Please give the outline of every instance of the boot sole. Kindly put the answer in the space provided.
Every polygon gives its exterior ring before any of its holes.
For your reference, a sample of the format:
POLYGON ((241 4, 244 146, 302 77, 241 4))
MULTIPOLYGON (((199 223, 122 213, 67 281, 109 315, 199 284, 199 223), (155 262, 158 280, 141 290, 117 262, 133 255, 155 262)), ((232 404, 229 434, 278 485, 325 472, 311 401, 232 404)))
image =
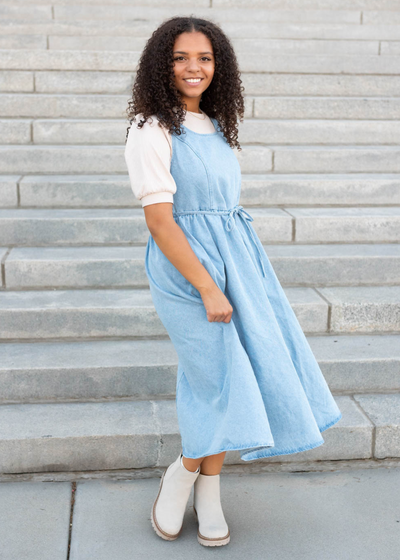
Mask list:
MULTIPOLYGON (((197 536, 198 542, 204 546, 220 546, 228 544, 230 541, 230 532, 228 529, 228 534, 224 537, 210 538, 203 536, 198 530, 197 536)), ((197 512, 194 506, 193 505, 194 512, 197 520, 198 522, 198 517, 197 512)))
POLYGON ((182 524, 181 528, 177 534, 173 535, 168 533, 162 530, 159 526, 156 519, 155 510, 158 499, 161 491, 166 470, 165 470, 161 478, 159 489, 157 496, 152 508, 151 513, 151 522, 154 529, 157 535, 165 540, 171 541, 177 539, 180 534, 182 530, 183 524, 182 524))

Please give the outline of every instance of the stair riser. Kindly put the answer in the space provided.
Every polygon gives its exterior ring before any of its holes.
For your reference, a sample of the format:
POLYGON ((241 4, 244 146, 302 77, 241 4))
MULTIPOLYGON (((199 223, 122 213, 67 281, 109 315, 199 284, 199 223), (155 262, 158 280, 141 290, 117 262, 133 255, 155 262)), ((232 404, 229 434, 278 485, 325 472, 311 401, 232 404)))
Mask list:
MULTIPOLYGON (((99 308, 93 311, 80 308, 66 310, 58 308, 50 309, 0 310, 0 340, 8 340, 77 339, 82 338, 93 339, 105 337, 110 338, 122 337, 126 338, 167 336, 167 333, 154 308, 142 306, 139 310, 129 306, 124 309, 112 308, 99 308)), ((327 305, 321 300, 319 304, 310 305, 294 304, 293 308, 298 318, 304 332, 327 332, 327 305)))
MULTIPOLYGON (((305 55, 301 54, 295 57, 289 54, 276 55, 259 53, 256 57, 252 57, 246 52, 237 52, 237 59, 242 72, 273 72, 303 74, 342 74, 363 75, 367 74, 386 75, 398 75, 398 59, 394 56, 368 55, 305 55)), ((8 50, 0 50, 0 70, 61 70, 120 71, 132 72, 136 71, 141 51, 111 51, 105 52, 64 50, 32 50, 26 49, 8 50)), ((242 24, 237 24, 243 36, 247 33, 242 24)), ((259 33, 264 34, 263 28, 259 25, 259 33)), ((400 28, 396 34, 400 36, 400 28)), ((388 36, 383 38, 388 41, 388 36)))
MULTIPOLYGON (((243 73, 241 77, 244 87, 246 96, 254 95, 263 97, 280 95, 285 96, 325 96, 328 104, 330 96, 359 97, 365 99, 369 97, 398 97, 400 85, 400 76, 380 75, 378 80, 375 75, 323 75, 313 74, 309 75, 272 73, 272 74, 243 73)), ((68 94, 117 94, 124 95, 126 104, 131 91, 135 75, 135 71, 73 71, 40 71, 0 70, 0 91, 5 92, 59 93, 63 95, 68 94)), ((380 99, 365 100, 364 103, 379 103, 380 99)), ((99 103, 94 96, 93 103, 99 103)), ((5 29, 0 26, 0 31, 5 29)))
MULTIPOLYGON (((17 261, 17 257, 5 259, 5 288, 10 289, 73 288, 103 288, 124 287, 143 288, 148 287, 148 279, 145 272, 144 257, 121 258, 116 261, 116 256, 97 260, 73 257, 62 260, 47 258, 37 249, 37 259, 22 256, 17 261)), ((314 287, 314 286, 389 285, 400 284, 400 256, 383 256, 335 257, 329 255, 314 257, 268 257, 282 285, 314 287)), ((266 247, 267 256, 270 250, 266 247)), ((11 252, 10 257, 15 253, 11 252)))
MULTIPOLYGON (((329 119, 309 120, 281 120, 269 120, 261 122, 257 120, 247 120, 239 127, 241 144, 265 144, 265 146, 283 144, 287 146, 349 146, 353 147, 374 145, 395 146, 400 144, 400 128, 397 121, 367 120, 358 121, 329 119)), ((0 143, 5 144, 34 144, 43 149, 43 145, 104 145, 124 145, 128 125, 125 119, 117 120, 100 119, 95 121, 63 120, 2 119, 0 123, 0 143)))
MULTIPOLYGON (((91 401, 102 402, 122 400, 175 399, 177 364, 173 365, 156 367, 133 367, 76 368, 56 368, 17 370, 0 369, 0 404, 30 403, 85 402, 91 401)), ((354 393, 387 393, 400 391, 400 360, 382 360, 381 362, 373 361, 356 361, 329 363, 319 362, 320 367, 332 393, 336 395, 350 395, 354 393)))
MULTIPOLYGON (((23 217, 6 216, 5 211, 0 216, 0 236, 3 246, 60 246, 138 244, 146 244, 149 235, 144 216, 121 216, 115 219, 106 217, 75 214, 68 218, 55 212, 52 219, 39 216, 23 217)), ((400 216, 395 208, 391 216, 389 208, 387 215, 316 215, 291 217, 295 209, 279 210, 271 210, 271 214, 263 215, 252 210, 253 226, 262 243, 289 243, 293 241, 300 243, 396 243, 400 236, 400 216)))
MULTIPOLYGON (((319 147, 315 146, 271 146, 269 147, 244 145, 242 151, 238 153, 238 159, 243 173, 265 174, 273 170, 278 173, 400 173, 400 147, 394 146, 383 147, 365 146, 354 147, 350 146, 319 147)), ((119 174, 126 174, 127 170, 124 155, 124 146, 71 146, 67 144, 63 146, 16 145, 0 147, 0 173, 5 174, 119 174)))
MULTIPOLYGON (((269 207, 284 206, 364 206, 400 205, 400 175, 393 174, 377 175, 360 174, 354 177, 347 175, 334 176, 324 175, 262 175, 258 176, 243 174, 242 178, 240 204, 244 205, 269 207)), ((141 208, 141 201, 134 196, 128 177, 124 175, 94 176, 31 176, 5 175, 0 178, 1 206, 6 207, 47 208, 97 208, 124 207, 141 208)))
MULTIPOLYGON (((119 399, 140 400, 169 398, 174 400, 178 362, 178 356, 170 340, 167 338, 163 340, 67 342, 4 343, 0 345, 0 394, 2 403, 33 402, 54 402, 84 400, 108 401, 119 399)), ((327 336, 308 336, 307 340, 322 370, 324 376, 333 394, 376 393, 388 393, 400 390, 400 335, 331 335, 327 336)))

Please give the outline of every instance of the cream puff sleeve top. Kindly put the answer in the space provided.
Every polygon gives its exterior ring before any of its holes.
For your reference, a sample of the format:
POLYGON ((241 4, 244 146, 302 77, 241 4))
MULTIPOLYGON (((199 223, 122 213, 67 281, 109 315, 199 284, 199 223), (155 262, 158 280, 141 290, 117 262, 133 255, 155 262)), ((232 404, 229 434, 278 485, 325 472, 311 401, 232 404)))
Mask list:
MULTIPOLYGON (((141 201, 143 207, 150 204, 165 202, 173 203, 173 197, 177 187, 174 179, 170 171, 170 167, 172 155, 172 141, 171 134, 163 127, 158 126, 158 120, 156 116, 151 116, 151 122, 147 121, 141 129, 137 129, 137 124, 143 115, 138 114, 130 127, 124 154, 132 190, 136 198, 141 201)), ((210 118, 204 113, 195 113, 186 111, 184 125, 197 133, 214 133, 215 128, 210 118)))

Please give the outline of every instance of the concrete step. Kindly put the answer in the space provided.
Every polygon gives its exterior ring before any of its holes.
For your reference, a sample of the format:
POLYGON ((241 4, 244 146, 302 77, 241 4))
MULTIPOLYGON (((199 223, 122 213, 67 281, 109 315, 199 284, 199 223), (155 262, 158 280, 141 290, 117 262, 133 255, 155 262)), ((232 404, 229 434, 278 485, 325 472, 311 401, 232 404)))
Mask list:
MULTIPOLYGON (((142 208, 126 209, 12 209, 0 209, 0 237, 4 246, 93 245, 143 244, 147 242, 149 234, 142 208)), ((394 243, 398 241, 400 229, 400 207, 330 208, 258 208, 247 208, 253 219, 253 226, 262 243, 286 243, 294 241, 301 243, 394 243)))
MULTIPOLYGON (((387 173, 377 174, 296 174, 292 175, 278 174, 244 174, 242 176, 240 204, 267 207, 292 206, 333 206, 400 205, 400 175, 387 173)), ((51 208, 141 207, 141 203, 133 194, 128 175, 119 175, 6 175, 0 176, 0 205, 4 207, 51 208)))
MULTIPOLYGON (((243 173, 262 174, 273 172, 278 174, 311 173, 327 174, 364 173, 400 173, 400 146, 324 146, 244 145, 242 151, 236 153, 243 173)), ((0 146, 0 174, 120 174, 127 174, 124 152, 125 130, 121 130, 120 145, 17 145, 0 146)))
MULTIPOLYGON (((244 123, 240 123, 241 135, 254 135, 253 127, 269 127, 269 121, 259 119, 272 119, 275 128, 275 118, 289 121, 309 119, 318 123, 322 119, 332 120, 332 125, 336 125, 339 131, 343 120, 352 119, 358 121, 367 129, 371 126, 376 126, 380 123, 370 123, 374 120, 392 120, 400 118, 400 97, 344 97, 332 96, 327 98, 319 96, 245 96, 246 111, 244 123)), ((6 118, 51 119, 91 119, 87 124, 95 123, 95 119, 126 119, 126 95, 117 95, 91 94, 81 95, 41 93, 1 93, 0 98, 0 116, 7 122, 6 118)), ((37 127, 42 126, 44 121, 37 121, 37 127)), ((59 126, 63 125, 65 121, 60 121, 59 126)))
MULTIPOLYGON (((121 146, 115 146, 26 146, 16 145, 0 146, 0 173, 4 174, 49 173, 71 173, 75 174, 86 173, 127 173, 126 164, 124 157, 124 139, 121 138, 121 146)), ((270 168, 271 152, 265 152, 264 167, 270 168)))
MULTIPOLYGON (((396 45, 394 41, 364 40, 354 40, 306 39, 302 38, 296 39, 246 38, 232 38, 232 44, 236 52, 251 52, 255 50, 260 50, 271 53, 296 55, 300 54, 335 55, 361 54, 368 55, 395 55, 393 49, 396 45)), ((49 35, 21 34, 5 34, 0 37, 0 45, 2 49, 30 49, 117 51, 141 51, 145 46, 147 38, 143 36, 85 35, 57 35, 49 28, 49 35)), ((226 14, 232 13, 230 9, 226 14)))
MULTIPOLYGON (((286 146, 268 146, 274 155, 274 171, 278 173, 358 173, 396 172, 400 170, 400 146, 286 146)), ((251 171, 258 174, 266 165, 266 157, 261 160, 261 156, 265 154, 259 149, 260 160, 259 167, 251 171)), ((243 171, 247 170, 246 165, 251 160, 246 155, 246 160, 243 156, 244 166, 243 171)))
POLYGON ((396 207, 346 208, 288 208, 284 210, 295 218, 295 230, 294 240, 304 243, 322 242, 327 243, 332 242, 355 243, 371 242, 375 243, 384 242, 398 242, 400 234, 400 208, 396 207))
MULTIPOLYGON (((293 103, 292 111, 296 111, 298 117, 292 119, 277 115, 277 118, 261 119, 248 119, 239 125, 239 141, 244 144, 283 144, 287 146, 315 145, 328 146, 340 145, 354 147, 373 144, 400 145, 400 136, 398 122, 385 120, 339 120, 334 117, 324 118, 310 118, 302 114, 299 105, 296 110, 293 103)), ((79 137, 71 129, 75 125, 77 129, 82 129, 82 143, 90 143, 93 135, 91 123, 89 122, 86 134, 83 134, 83 127, 77 121, 73 123, 49 121, 33 121, 32 125, 33 143, 46 143, 53 137, 55 143, 61 143, 61 137, 65 133, 66 142, 79 137), (83 141, 88 138, 87 142, 83 141)), ((99 128, 99 134, 104 132, 107 139, 107 133, 100 123, 94 123, 93 129, 99 128)), ((113 124, 110 123, 109 133, 111 138, 113 124)), ((121 129, 122 125, 115 123, 115 128, 121 129)), ((314 116, 318 116, 318 102, 314 116)), ((311 115, 311 107, 307 115, 311 115)), ((113 133, 116 137, 117 130, 113 133)))
MULTIPOLYGON (((81 2, 77 5, 70 6, 55 4, 53 11, 49 13, 48 6, 29 6, 27 12, 16 10, 15 6, 6 5, 2 7, 2 16, 11 20, 46 19, 79 21, 80 20, 136 20, 141 19, 158 21, 169 16, 170 12, 166 7, 161 6, 157 8, 153 7, 120 5, 113 5, 111 1, 106 5, 98 5, 95 11, 91 6, 81 2)), ((313 23, 331 23, 360 24, 361 11, 354 6, 349 9, 333 10, 324 9, 306 10, 293 9, 289 10, 273 9, 257 9, 252 5, 251 18, 248 9, 230 7, 227 9, 213 8, 212 13, 214 20, 223 21, 238 22, 255 19, 261 22, 294 23, 298 22, 313 23)), ((196 14, 200 17, 210 15, 210 10, 204 0, 197 8, 196 14)), ((177 2, 180 7, 180 15, 189 15, 192 8, 188 6, 189 2, 177 2)))
MULTIPOLYGON (((4 287, 11 290, 42 289, 55 288, 59 289, 80 288, 138 288, 149 287, 144 264, 145 246, 128 247, 114 246, 112 247, 44 247, 14 248, 7 252, 4 248, 0 255, 3 261, 4 275, 4 287)), ((264 248, 282 285, 298 287, 382 285, 400 284, 400 244, 376 244, 366 244, 268 245, 264 244, 264 248)))
MULTIPOLYGON (((174 400, 135 401, 92 403, 81 403, 9 404, 0 406, 1 448, 0 469, 1 473, 13 473, 59 471, 85 471, 166 466, 172 462, 181 448, 181 443, 174 400)), ((328 430, 322 432, 325 444, 298 454, 285 455, 261 459, 262 462, 286 463, 315 460, 342 460, 393 457, 399 457, 399 414, 400 394, 357 395, 352 396, 337 396, 335 399, 342 413, 342 419, 328 430)), ((226 464, 243 464, 238 451, 229 450, 226 456, 226 464)))
MULTIPOLYGON (((20 35, 4 35, 0 36, 0 49, 28 49, 48 49, 48 41, 46 36, 34 35, 20 35)), ((371 46, 375 43, 371 42, 371 46)))
POLYGON ((178 358, 170 339, 163 340, 133 340, 60 342, 6 343, 0 344, 0 403, 35 402, 86 401, 92 400, 103 401, 122 399, 136 400, 152 398, 173 398, 175 393, 178 358))
MULTIPOLYGON (((315 55, 346 55, 351 54, 376 55, 395 54, 390 47, 391 42, 385 42, 385 47, 380 53, 380 40, 334 40, 296 39, 232 38, 232 44, 236 52, 251 52, 255 50, 260 50, 271 53, 296 55, 300 54, 315 55)), ((2 48, 26 48, 31 43, 31 48, 57 50, 85 50, 108 51, 142 51, 146 43, 146 37, 124 36, 78 36, 54 35, 50 34, 46 43, 45 37, 38 35, 6 35, 1 40, 2 48)))
MULTIPOLYGON (((240 14, 230 7, 220 12, 220 16, 215 8, 201 7, 196 3, 195 12, 198 16, 202 13, 219 23, 233 42, 239 39, 276 39, 297 40, 301 39, 328 40, 389 41, 393 42, 400 39, 399 25, 390 21, 382 22, 378 20, 360 23, 369 14, 359 7, 358 22, 308 22, 306 18, 319 17, 321 11, 313 13, 308 10, 303 10, 302 20, 281 22, 268 20, 274 17, 275 10, 266 10, 261 13, 263 20, 261 26, 257 16, 260 12, 253 9, 248 10, 248 4, 240 14), (229 21, 230 18, 235 18, 240 21, 229 21)), ((156 17, 143 16, 146 12, 140 7, 135 8, 140 12, 140 17, 128 19, 124 14, 123 19, 96 19, 95 10, 91 9, 91 17, 84 19, 60 19, 42 18, 29 20, 24 14, 24 10, 19 10, 20 18, 5 18, 0 25, 0 34, 7 35, 81 36, 148 37, 164 17, 169 17, 172 9, 158 6, 155 10, 156 17)), ((397 17, 399 7, 397 2, 397 10, 390 10, 384 18, 397 17)), ((193 5, 187 10, 181 6, 179 10, 180 15, 193 13, 193 5)), ((292 4, 289 14, 285 9, 285 15, 290 18, 292 13, 300 14, 298 9, 294 12, 292 4)), ((332 10, 327 10, 325 3, 322 14, 332 14, 332 10)), ((115 11, 116 6, 112 5, 110 10, 115 11)), ((174 7, 179 4, 174 2, 174 7)))
POLYGON ((379 458, 400 456, 400 394, 378 395, 367 395, 357 394, 353 396, 355 400, 365 412, 369 419, 373 422, 375 429, 374 455, 379 458))
MULTIPOLYGON (((231 3, 226 8, 218 9, 215 5, 211 11, 204 0, 197 8, 196 13, 200 17, 212 14, 213 19, 217 21, 231 22, 256 21, 264 23, 325 23, 360 24, 361 10, 354 9, 336 10, 324 9, 318 10, 302 10, 296 9, 282 10, 277 7, 273 9, 261 9, 252 3, 252 11, 243 8, 234 8, 231 3)), ((140 18, 158 21, 170 15, 168 8, 151 9, 137 6, 100 5, 94 11, 91 5, 54 5, 54 21, 67 20, 92 20, 97 19, 110 21, 115 20, 136 20, 140 18)), ((191 5, 187 7, 181 6, 179 15, 189 15, 192 9, 191 5)), ((384 23, 390 24, 390 20, 384 23)))
MULTIPOLYGON (((168 337, 167 333, 156 312, 148 289, 76 289, 74 290, 4 291, 0 293, 0 339, 6 340, 71 339, 96 339, 103 336, 109 338, 168 337)), ((357 287, 319 287, 314 289, 305 287, 285 287, 284 290, 303 330, 306 334, 333 333, 391 333, 400 331, 400 286, 361 286, 357 287)))
MULTIPOLYGON (((400 119, 400 98, 379 96, 375 98, 361 97, 344 97, 334 96, 330 97, 312 96, 256 96, 254 100, 254 111, 253 116, 257 119, 332 119, 338 127, 343 126, 339 119, 347 119, 364 120, 366 127, 372 119, 400 119)), ((268 126, 268 122, 249 119, 242 124, 243 130, 249 129, 254 122, 258 125, 268 126)), ((30 97, 22 93, 25 98, 30 97)), ((247 97, 248 102, 252 99, 247 97)))
MULTIPOLYGON (((147 242, 149 235, 149 231, 146 224, 143 210, 139 208, 131 209, 85 209, 81 210, 71 209, 54 210, 44 209, 0 209, 0 236, 3 244, 32 246, 33 245, 80 245, 91 244, 95 245, 142 244, 147 242)), ((254 226, 263 240, 282 242, 292 241, 292 217, 283 210, 279 209, 265 209, 253 209, 254 219, 254 226)))
MULTIPOLYGON (((341 120, 333 118, 323 119, 314 119, 304 118, 298 113, 299 118, 289 119, 282 117, 266 119, 247 119, 239 125, 239 141, 243 144, 256 144, 260 145, 281 144, 288 146, 316 145, 329 146, 341 145, 355 147, 373 144, 400 145, 400 128, 396 120, 341 120)), ((0 142, 4 144, 32 144, 108 145, 124 143, 128 124, 126 119, 60 119, 13 119, 0 119, 0 142)), ((120 108, 121 113, 126 109, 125 104, 121 103, 120 108)), ((251 108, 248 104, 248 114, 251 108)))
MULTIPOLYGON (((365 104, 368 97, 397 97, 400 85, 400 76, 392 75, 380 75, 378 80, 375 75, 325 75, 311 74, 305 75, 272 73, 268 74, 258 73, 243 73, 241 77, 245 90, 245 96, 296 96, 300 97, 309 96, 361 97, 365 104)), ((59 93, 63 95, 68 94, 113 94, 126 95, 130 95, 135 74, 133 71, 44 71, 0 70, 0 91, 5 92, 59 93)))
MULTIPOLYGON (((299 119, 287 119, 283 117, 267 119, 248 119, 239 126, 239 141, 244 144, 258 143, 268 145, 269 143, 299 146, 304 145, 347 145, 358 146, 374 144, 395 145, 400 144, 400 135, 397 121, 385 120, 339 120, 334 118, 324 119, 302 119, 299 112, 299 119)), ((14 119, 0 119, 0 142, 4 144, 62 144, 105 145, 120 144, 124 141, 128 124, 125 119, 51 119, 14 119)), ((120 113, 124 105, 120 104, 120 113)))
MULTIPOLYGON (((169 337, 156 312, 148 289, 122 289, 76 290, 4 291, 0 293, 0 339, 5 340, 76 339, 121 338, 169 337)), ((327 331, 328 319, 328 304, 317 292, 310 288, 286 288, 285 293, 304 331, 308 333, 319 333, 327 331)), ((396 307, 396 301, 389 301, 386 313, 394 311, 396 307)))
MULTIPOLYGON (((268 145, 268 143, 291 145, 351 145, 358 146, 374 144, 395 145, 400 144, 400 135, 397 121, 369 120, 357 120, 353 121, 328 119, 302 120, 271 119, 265 120, 249 119, 239 126, 240 135, 239 139, 241 143, 246 144, 258 143, 268 145)), ((67 119, 25 120, 8 120, 2 119, 0 123, 0 141, 5 144, 74 144, 94 145, 101 144, 120 144, 125 137, 127 125, 125 120, 100 119, 96 120, 67 119)))
POLYGON ((8 120, 2 119, 0 122, 0 144, 29 144, 32 142, 31 121, 26 119, 12 119, 8 120))
POLYGON ((329 328, 331 332, 361 333, 376 332, 394 332, 400 330, 400 286, 362 287, 333 287, 317 288, 316 292, 328 301, 330 306, 329 328))
MULTIPOLYGON (((257 57, 249 57, 247 52, 237 52, 237 60, 242 72, 288 72, 298 74, 310 73, 321 74, 374 74, 378 75, 387 74, 398 75, 398 58, 394 56, 368 55, 312 55, 268 54, 258 53, 257 57)), ((135 71, 140 58, 140 51, 93 51, 49 50, 45 51, 25 49, 9 50, 0 50, 0 69, 5 70, 60 70, 135 71)), ((263 26, 257 25, 260 32, 265 36, 263 26)), ((243 29, 242 36, 251 36, 249 28, 249 35, 243 29)), ((396 27, 400 37, 400 26, 396 27)))
MULTIPOLYGON (((315 40, 299 39, 295 40, 285 39, 261 39, 233 39, 232 42, 235 49, 241 52, 251 52, 257 49, 279 54, 306 55, 318 54, 333 55, 350 55, 359 54, 384 55, 394 56, 400 53, 400 41, 334 40, 315 40)), ((36 49, 45 49, 60 50, 133 51, 142 50, 146 42, 145 38, 127 36, 123 37, 109 36, 105 37, 91 36, 57 36, 49 35, 45 44, 45 37, 33 35, 14 35, 1 38, 2 48, 22 48, 26 49, 28 45, 36 49)))
POLYGON ((126 117, 126 112, 127 102, 126 95, 103 95, 99 94, 84 95, 32 93, 8 94, 4 93, 0 95, 0 117, 46 118, 86 118, 97 119, 122 118, 126 117))
MULTIPOLYGON (((329 9, 351 9, 349 8, 368 10, 396 10, 399 8, 397 0, 382 0, 381 2, 378 0, 361 0, 354 3, 352 0, 350 3, 343 0, 334 0, 329 3, 329 9)), ((296 4, 297 8, 304 8, 305 10, 316 9, 322 9, 326 8, 326 3, 322 0, 299 0, 296 4)), ((274 0, 269 3, 269 9, 289 9, 293 8, 293 3, 289 0, 274 0)), ((229 7, 245 7, 247 4, 246 0, 229 0, 229 7)), ((219 7, 226 6, 226 0, 215 0, 214 7, 219 7)), ((263 6, 262 0, 254 0, 251 5, 254 7, 263 6)), ((152 5, 154 0, 141 0, 141 2, 152 5)))
MULTIPOLYGON (((39 20, 53 20, 52 7, 49 5, 29 5, 29 1, 28 4, 23 6, 21 10, 21 6, 8 4, 2 5, 0 13, 2 20, 23 20, 27 21, 32 20, 32 21, 39 20)), ((39 2, 34 2, 37 4, 41 4, 40 0, 39 2)))
MULTIPOLYGON (((392 10, 398 9, 398 0, 362 0, 347 2, 344 0, 332 0, 329 5, 330 10, 392 10)), ((216 9, 224 9, 228 6, 231 9, 235 9, 246 7, 248 13, 264 6, 263 2, 259 0, 253 0, 250 4, 241 0, 229 0, 228 5, 226 0, 214 0, 213 4, 216 9)), ((135 5, 148 12, 156 8, 162 10, 171 5, 170 0, 139 0, 135 5)), ((297 0, 295 9, 316 10, 326 9, 326 3, 322 0, 297 0)), ((268 5, 268 10, 286 10, 293 9, 293 2, 290 0, 271 0, 268 5)), ((110 5, 110 0, 80 0, 75 4, 84 6, 91 5, 107 6, 110 5)), ((31 4, 38 5, 47 4, 47 0, 16 0, 15 3, 19 5, 31 4)), ((182 10, 186 7, 193 7, 193 0, 177 0, 174 5, 179 6, 182 10)), ((131 5, 130 0, 116 0, 112 5, 123 6, 131 5)), ((64 5, 65 0, 53 0, 52 5, 64 5)), ((205 3, 202 1, 198 3, 199 10, 203 8, 205 3)))
MULTIPOLYGON (((56 245, 109 244, 142 244, 147 242, 149 232, 145 222, 143 211, 139 209, 129 209, 55 210, 39 209, 35 210, 13 209, 7 210, 1 209, 0 214, 0 237, 3 244, 18 245, 56 245)), ((287 216, 280 209, 281 213, 290 226, 291 217, 287 216)))
MULTIPOLYGON (((170 340, 123 340, 109 341, 100 341, 9 343, 0 344, 0 404, 90 401, 135 400, 175 398, 178 357, 170 340)), ((388 393, 400 391, 400 335, 327 335, 323 336, 308 336, 307 339, 333 394, 338 395, 358 393, 388 393)))

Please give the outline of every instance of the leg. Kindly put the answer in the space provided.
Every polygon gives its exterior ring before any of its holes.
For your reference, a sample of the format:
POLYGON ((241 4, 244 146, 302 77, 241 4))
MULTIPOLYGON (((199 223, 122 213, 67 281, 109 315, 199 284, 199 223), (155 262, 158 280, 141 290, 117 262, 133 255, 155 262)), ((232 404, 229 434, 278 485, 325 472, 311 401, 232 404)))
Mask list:
POLYGON ((182 460, 183 464, 187 470, 194 472, 195 472, 204 459, 204 458, 195 459, 187 458, 183 455, 182 460))
POLYGON ((226 451, 218 454, 205 457, 197 459, 193 459, 187 458, 183 456, 183 463, 185 467, 189 470, 193 472, 197 470, 198 466, 201 465, 201 474, 206 475, 215 475, 220 473, 226 453, 226 451))
POLYGON ((215 475, 220 473, 226 453, 226 451, 215 455, 211 455, 204 458, 201 464, 201 474, 206 475, 215 475))

